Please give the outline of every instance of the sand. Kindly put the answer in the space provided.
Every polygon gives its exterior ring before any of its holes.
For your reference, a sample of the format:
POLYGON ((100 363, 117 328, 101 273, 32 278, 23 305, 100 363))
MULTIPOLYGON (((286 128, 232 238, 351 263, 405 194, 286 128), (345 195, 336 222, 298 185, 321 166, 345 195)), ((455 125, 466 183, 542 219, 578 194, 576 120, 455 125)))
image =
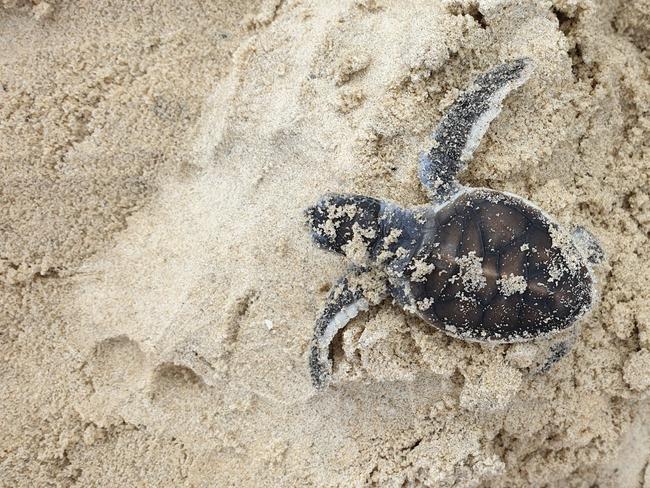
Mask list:
POLYGON ((64 3, 3 0, 0 4, 0 282, 0 385, 0 482, 1 486, 422 486, 493 487, 554 486, 650 486, 650 300, 648 267, 650 220, 650 36, 647 0, 530 2, 507 0, 429 2, 378 0, 231 2, 64 3), (584 322, 573 351, 548 374, 533 373, 543 343, 486 346, 453 340, 387 302, 359 316, 344 330, 335 348, 336 366, 332 388, 317 394, 310 383, 306 357, 314 322, 330 286, 346 267, 342 259, 314 248, 305 228, 302 210, 328 191, 355 191, 413 206, 427 201, 417 179, 416 160, 443 111, 474 76, 503 60, 529 55, 538 65, 529 82, 508 98, 461 180, 468 184, 512 192, 530 199, 566 225, 584 225, 600 239, 608 257, 597 270, 601 300, 584 322))

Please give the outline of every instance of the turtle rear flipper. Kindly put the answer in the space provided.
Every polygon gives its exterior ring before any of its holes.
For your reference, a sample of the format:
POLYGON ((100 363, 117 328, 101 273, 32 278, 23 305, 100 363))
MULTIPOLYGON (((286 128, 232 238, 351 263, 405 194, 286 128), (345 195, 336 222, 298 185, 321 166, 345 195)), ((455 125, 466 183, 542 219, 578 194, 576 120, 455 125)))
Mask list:
POLYGON ((534 373, 538 374, 543 374, 548 372, 569 353, 577 341, 580 329, 576 324, 569 332, 556 339, 552 340, 545 357, 534 373))
POLYGON ((419 172, 421 181, 436 202, 441 202, 458 190, 459 186, 456 180, 457 174, 465 167, 493 119, 500 113, 502 103, 509 92, 522 85, 528 78, 533 68, 533 62, 525 57, 500 65, 476 78, 471 87, 457 98, 439 124, 433 134, 434 146, 428 153, 421 154, 419 172))
POLYGON ((585 256, 591 264, 599 264, 605 259, 605 253, 596 237, 584 227, 580 226, 576 226, 573 230, 573 238, 574 242, 578 248, 585 256))
POLYGON ((315 325, 313 338, 309 355, 309 367, 313 385, 319 389, 327 386, 331 375, 332 363, 330 356, 330 347, 333 340, 338 331, 345 327, 350 320, 357 316, 359 312, 368 310, 369 306, 381 302, 387 294, 385 279, 380 278, 375 270, 359 267, 353 267, 341 278, 330 292, 325 307, 315 325))

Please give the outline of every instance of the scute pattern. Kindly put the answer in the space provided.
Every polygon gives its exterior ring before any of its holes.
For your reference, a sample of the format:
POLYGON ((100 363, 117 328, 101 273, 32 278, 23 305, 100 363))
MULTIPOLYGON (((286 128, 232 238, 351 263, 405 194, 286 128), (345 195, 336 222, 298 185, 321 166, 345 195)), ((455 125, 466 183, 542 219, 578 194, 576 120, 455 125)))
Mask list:
POLYGON ((582 265, 576 272, 569 269, 560 249, 553 246, 550 230, 554 224, 540 211, 516 197, 483 189, 466 191, 435 214, 436 224, 435 231, 427 238, 440 244, 435 248, 428 247, 427 256, 417 256, 435 267, 424 279, 409 282, 412 298, 416 304, 427 298, 433 299, 433 305, 425 308, 418 307, 418 314, 446 332, 471 340, 488 340, 500 342, 512 342, 563 329, 571 325, 590 305, 592 284, 588 269, 582 265), (469 272, 480 270, 481 287, 468 286, 468 279, 459 263, 463 259, 474 259, 481 266, 469 272), (508 283, 521 284, 509 288, 508 283))

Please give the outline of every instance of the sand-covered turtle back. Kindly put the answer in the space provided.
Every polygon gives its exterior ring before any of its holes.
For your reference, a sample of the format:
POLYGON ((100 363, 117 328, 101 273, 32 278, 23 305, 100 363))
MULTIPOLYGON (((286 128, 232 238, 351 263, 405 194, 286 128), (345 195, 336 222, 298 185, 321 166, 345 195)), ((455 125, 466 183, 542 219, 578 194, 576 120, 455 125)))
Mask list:
POLYGON ((569 326, 589 307, 592 297, 592 280, 586 266, 568 258, 580 254, 572 243, 559 242, 552 237, 561 230, 538 209, 508 195, 488 190, 471 190, 462 194, 442 210, 434 214, 435 226, 428 226, 431 231, 425 238, 414 260, 420 265, 407 267, 404 278, 409 289, 410 305, 417 314, 450 334, 472 340, 512 342, 563 329, 569 326), (420 271, 422 265, 428 270, 423 276, 420 271))

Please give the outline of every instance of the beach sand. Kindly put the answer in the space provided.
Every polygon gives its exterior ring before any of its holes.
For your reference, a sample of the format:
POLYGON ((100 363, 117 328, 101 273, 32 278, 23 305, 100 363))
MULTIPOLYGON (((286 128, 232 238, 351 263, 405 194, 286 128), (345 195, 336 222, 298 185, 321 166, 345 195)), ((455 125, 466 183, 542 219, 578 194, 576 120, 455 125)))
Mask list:
POLYGON ((647 1, 396 0, 176 2, 70 4, 0 0, 0 305, 0 486, 219 486, 650 487, 650 195, 650 6, 647 1), (333 387, 317 394, 311 386, 306 358, 313 325, 330 287, 347 265, 311 244, 302 211, 326 192, 347 191, 393 200, 405 206, 427 203, 417 177, 417 158, 445 109, 476 75, 503 61, 523 56, 533 58, 537 67, 528 83, 508 97, 461 180, 467 184, 512 192, 531 200, 564 224, 585 226, 602 242, 607 258, 597 269, 600 304, 584 319, 574 350, 547 374, 535 374, 531 365, 544 346, 539 343, 489 346, 452 339, 388 302, 354 319, 337 340, 333 387))

